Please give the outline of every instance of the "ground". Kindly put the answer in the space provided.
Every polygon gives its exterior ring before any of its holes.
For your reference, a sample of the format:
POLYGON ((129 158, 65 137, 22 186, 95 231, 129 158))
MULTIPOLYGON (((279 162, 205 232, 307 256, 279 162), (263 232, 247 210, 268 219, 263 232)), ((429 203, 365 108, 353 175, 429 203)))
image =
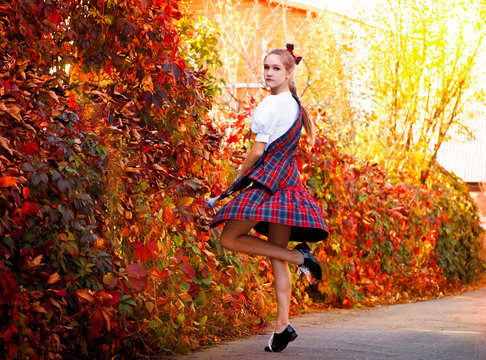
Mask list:
POLYGON ((300 336, 281 353, 271 354, 263 351, 271 332, 271 325, 264 334, 234 341, 199 351, 187 356, 168 356, 163 360, 222 359, 249 359, 253 360, 268 359, 371 360, 389 359, 414 360, 486 360, 486 287, 482 289, 461 294, 428 301, 350 310, 333 310, 299 316, 290 320, 300 336))

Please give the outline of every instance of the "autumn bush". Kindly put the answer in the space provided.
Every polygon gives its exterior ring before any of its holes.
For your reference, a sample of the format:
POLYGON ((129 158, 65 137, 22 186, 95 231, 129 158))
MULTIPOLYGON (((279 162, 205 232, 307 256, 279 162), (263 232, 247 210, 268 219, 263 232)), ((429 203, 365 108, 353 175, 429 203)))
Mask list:
MULTIPOLYGON (((77 2, 15 1, 1 6, 1 80, 0 174, 1 208, 0 279, 4 293, 0 305, 2 353, 9 358, 139 358, 166 351, 186 352, 199 346, 199 342, 248 331, 263 324, 265 315, 269 312, 268 287, 255 274, 269 273, 266 264, 222 253, 207 232, 209 217, 201 196, 225 185, 232 164, 214 160, 232 155, 219 149, 220 133, 205 116, 217 87, 205 67, 210 65, 210 54, 200 54, 207 48, 190 45, 191 32, 202 32, 187 22, 176 25, 181 16, 175 1, 150 1, 142 3, 90 1, 81 6, 77 2), (185 38, 190 46, 181 50, 181 39, 185 38)), ((206 41, 212 41, 212 34, 208 29, 206 41)))
MULTIPOLYGON (((349 155, 333 140, 327 129, 325 111, 312 109, 313 118, 320 123, 315 145, 310 151, 303 137, 297 160, 308 188, 324 210, 330 227, 331 238, 313 246, 323 266, 324 278, 317 287, 309 286, 299 277, 294 278, 294 303, 307 299, 305 292, 311 293, 314 303, 348 307, 434 297, 459 289, 463 285, 477 281, 484 275, 484 263, 479 254, 481 227, 476 207, 465 185, 455 177, 439 168, 423 186, 407 181, 406 175, 388 174, 378 165, 361 161, 349 155)), ((245 125, 250 123, 249 119, 234 124, 244 133, 245 125)))
POLYGON ((485 263, 480 254, 482 249, 480 239, 484 231, 478 224, 478 211, 475 201, 471 198, 466 184, 460 179, 440 166, 436 166, 427 183, 441 195, 429 202, 432 212, 440 214, 442 220, 438 230, 438 237, 435 250, 439 258, 439 262, 446 278, 451 282, 457 281, 463 284, 470 284, 484 276, 485 263))
MULTIPOLYGON (((0 5, 0 282, 3 292, 0 302, 0 346, 5 358, 125 358, 146 358, 167 352, 186 353, 205 344, 256 331, 265 325, 275 312, 272 287, 273 276, 267 259, 226 252, 218 245, 219 229, 210 232, 207 227, 214 210, 206 209, 203 200, 229 185, 239 165, 255 101, 242 105, 240 113, 227 113, 216 123, 207 115, 219 86, 209 70, 218 63, 215 47, 217 32, 209 22, 200 27, 182 16, 175 1, 107 2, 95 0, 80 4, 74 1, 18 0, 0 5)), ((382 169, 347 156, 321 127, 315 149, 299 153, 298 161, 309 187, 327 213, 332 232, 330 240, 315 246, 327 278, 315 289, 299 278, 295 279, 292 314, 305 311, 315 303, 349 306, 406 297, 431 296, 480 276, 481 262, 474 256, 478 221, 460 183, 416 186, 391 180, 382 169), (450 196, 462 197, 456 204, 450 196)), ((325 114, 316 110, 314 117, 324 122, 325 114)))
MULTIPOLYGON (((358 304, 372 304, 376 302, 394 302, 402 298, 413 299, 437 296, 460 285, 460 279, 449 277, 442 267, 442 253, 437 251, 440 229, 448 225, 449 219, 443 217, 441 210, 432 206, 449 196, 442 187, 415 186, 402 181, 395 181, 375 164, 364 163, 344 155, 334 142, 322 137, 313 152, 328 155, 318 160, 314 154, 306 156, 307 160, 317 159, 317 165, 307 167, 308 184, 327 212, 332 236, 329 241, 319 244, 317 250, 324 264, 326 279, 318 287, 319 298, 339 306, 352 306, 358 304)), ((476 231, 480 231, 478 219, 474 212, 469 212, 470 219, 468 225, 476 231)), ((478 258, 472 247, 469 254, 478 258)), ((478 238, 474 237, 474 242, 478 243, 478 238)))

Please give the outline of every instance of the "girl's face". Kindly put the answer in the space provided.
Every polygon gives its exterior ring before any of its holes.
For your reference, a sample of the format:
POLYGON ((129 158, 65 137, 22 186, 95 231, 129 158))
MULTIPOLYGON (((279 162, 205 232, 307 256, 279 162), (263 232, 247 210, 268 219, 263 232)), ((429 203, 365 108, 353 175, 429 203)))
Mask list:
POLYGON ((264 63, 264 77, 266 85, 271 88, 271 94, 277 94, 281 92, 289 90, 289 80, 292 75, 290 71, 287 71, 282 61, 280 56, 276 54, 270 54, 265 58, 264 63))

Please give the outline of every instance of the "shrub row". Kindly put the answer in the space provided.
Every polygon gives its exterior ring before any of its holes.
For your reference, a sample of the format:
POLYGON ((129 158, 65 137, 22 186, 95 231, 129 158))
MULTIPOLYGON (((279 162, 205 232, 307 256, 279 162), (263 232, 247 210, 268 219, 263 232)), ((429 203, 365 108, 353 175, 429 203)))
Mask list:
MULTIPOLYGON (((185 353, 205 344, 260 329, 275 312, 272 287, 273 276, 267 259, 222 251, 218 243, 219 231, 206 228, 213 214, 202 201, 229 185, 240 162, 255 101, 243 106, 240 114, 228 114, 217 124, 206 115, 216 86, 201 62, 192 68, 180 52, 180 35, 173 20, 181 17, 175 2, 167 0, 139 4, 135 12, 131 3, 121 1, 116 4, 94 1, 82 8, 72 3, 37 1, 16 1, 2 7, 1 35, 3 50, 0 65, 0 283, 4 292, 0 302, 0 346, 7 358, 61 358, 65 357, 136 358, 150 357, 163 352, 185 353), (70 77, 62 70, 67 62, 72 65, 70 77)), ((348 157, 320 128, 316 147, 309 151, 304 140, 297 159, 307 185, 326 212, 331 229, 330 240, 314 246, 324 268, 325 280, 313 288, 295 276, 292 309, 294 315, 319 304, 348 307, 355 305, 437 295, 479 278, 483 265, 477 254, 479 228, 475 209, 462 184, 441 171, 423 187, 392 179, 376 166, 348 157)), ((187 56, 197 57, 201 47, 192 44, 187 56)), ((186 21, 185 32, 197 31, 186 21)), ((314 110, 314 117, 322 120, 324 114, 314 110)), ((211 35, 204 40, 214 44, 211 35)))

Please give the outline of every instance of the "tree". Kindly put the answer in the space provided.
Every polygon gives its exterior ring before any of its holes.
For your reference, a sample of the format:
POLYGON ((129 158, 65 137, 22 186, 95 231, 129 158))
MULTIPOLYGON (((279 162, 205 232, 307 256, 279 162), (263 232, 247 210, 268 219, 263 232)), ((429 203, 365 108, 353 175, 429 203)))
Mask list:
POLYGON ((475 69, 483 44, 484 23, 481 15, 485 11, 477 1, 431 1, 389 0, 378 13, 375 27, 369 31, 370 49, 363 72, 371 74, 370 78, 364 80, 369 86, 369 94, 373 101, 372 108, 361 136, 365 143, 362 148, 368 155, 371 149, 376 160, 392 171, 406 169, 415 179, 424 178, 436 160, 438 150, 453 130, 462 130, 462 115, 466 113, 465 104, 474 95, 475 69))
POLYGON ((354 139, 354 127, 355 115, 350 102, 349 92, 351 76, 349 64, 344 64, 351 59, 352 33, 347 26, 350 20, 325 11, 317 12, 297 10, 287 6, 266 1, 225 0, 205 1, 204 14, 212 20, 220 33, 217 47, 222 65, 215 70, 217 76, 223 79, 225 86, 221 96, 216 99, 223 113, 229 110, 238 111, 252 96, 259 97, 267 94, 263 88, 262 68, 263 58, 268 51, 277 47, 284 48, 286 43, 295 43, 296 54, 303 56, 303 60, 296 69, 296 80, 299 93, 306 105, 319 107, 327 114, 327 125, 334 135, 347 145, 354 139), (257 88, 246 88, 238 89, 233 86, 237 83, 255 84, 257 88))

